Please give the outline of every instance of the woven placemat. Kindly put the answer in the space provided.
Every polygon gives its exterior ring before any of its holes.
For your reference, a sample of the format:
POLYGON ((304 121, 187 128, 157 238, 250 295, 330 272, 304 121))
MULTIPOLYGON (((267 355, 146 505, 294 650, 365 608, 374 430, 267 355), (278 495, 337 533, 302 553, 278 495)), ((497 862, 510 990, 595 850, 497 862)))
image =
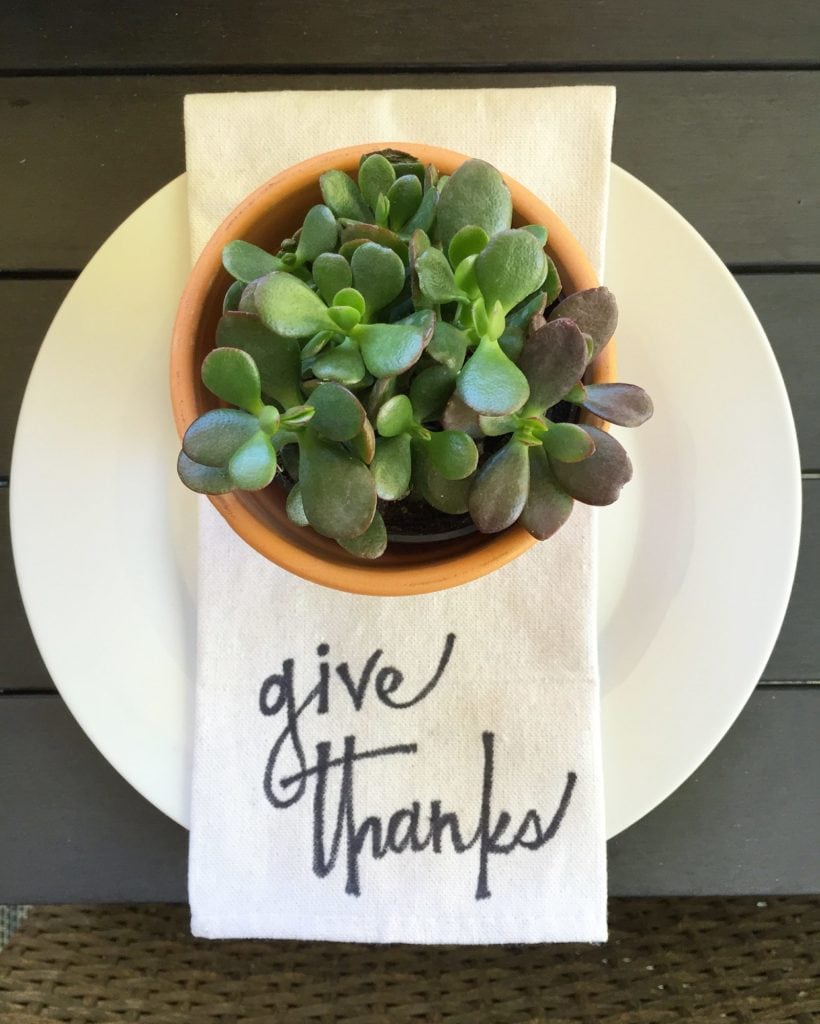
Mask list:
POLYGON ((314 1022, 324 1024, 420 1024, 660 1024, 681 1021, 811 1024, 820 1018, 820 900, 785 898, 761 900, 739 899, 612 900, 610 909, 611 941, 604 946, 415 947, 293 942, 207 942, 189 937, 187 908, 178 906, 35 907, 0 957, 0 1020, 5 1024, 148 1022, 152 1024, 300 1024, 314 1022))

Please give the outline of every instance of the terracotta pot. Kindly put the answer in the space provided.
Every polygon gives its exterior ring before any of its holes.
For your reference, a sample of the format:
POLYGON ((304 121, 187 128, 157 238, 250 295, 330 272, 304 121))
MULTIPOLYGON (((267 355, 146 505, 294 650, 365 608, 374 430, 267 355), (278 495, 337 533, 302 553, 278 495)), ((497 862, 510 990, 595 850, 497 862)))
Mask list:
MULTIPOLYGON (((521 526, 490 536, 478 534, 428 543, 391 543, 383 556, 373 563, 355 558, 331 540, 292 523, 286 515, 284 491, 273 485, 259 492, 209 496, 212 503, 235 532, 266 558, 303 578, 336 589, 368 595, 397 596, 437 591, 466 583, 499 568, 537 543, 521 526)), ((200 365, 213 344, 225 292, 232 280, 221 266, 221 251, 228 241, 241 238, 272 251, 298 227, 310 206, 322 201, 317 179, 326 169, 339 168, 355 176, 361 154, 390 147, 414 153, 423 163, 434 163, 442 173, 451 173, 469 157, 452 151, 415 143, 391 142, 355 146, 324 153, 282 172, 246 198, 220 225, 198 259, 181 298, 173 334, 171 357, 171 391, 175 421, 180 438, 193 419, 219 404, 200 382, 200 365)), ((514 224, 539 223, 549 228, 548 252, 555 261, 566 293, 597 286, 597 278, 578 242, 548 206, 514 180, 504 176, 513 198, 514 224)), ((588 370, 587 381, 614 380, 615 342, 611 342, 588 370)), ((605 427, 599 420, 585 415, 582 421, 605 427)))

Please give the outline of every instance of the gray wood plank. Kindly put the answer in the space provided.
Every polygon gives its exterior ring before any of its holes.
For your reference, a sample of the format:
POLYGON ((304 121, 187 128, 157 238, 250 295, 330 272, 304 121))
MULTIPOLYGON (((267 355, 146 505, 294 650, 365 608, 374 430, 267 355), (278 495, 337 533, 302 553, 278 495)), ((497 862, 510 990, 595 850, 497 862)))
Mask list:
POLYGON ((3 353, 3 372, 0 376, 0 475, 9 475, 13 442, 17 418, 30 371, 42 340, 50 323, 71 285, 70 281, 36 280, 16 281, 0 280, 0 308, 3 312, 0 340, 3 353))
POLYGON ((592 74, 404 75, 139 76, 127 77, 8 78, 0 80, 0 129, 10 156, 0 167, 0 190, 6 205, 4 230, 0 239, 0 269, 81 268, 101 242, 140 202, 183 169, 182 97, 186 92, 297 88, 453 87, 611 82, 620 90, 613 158, 659 192, 699 229, 729 263, 786 264, 820 263, 820 198, 814 170, 820 114, 820 72, 643 73, 592 74))
POLYGON ((807 471, 820 471, 820 417, 818 413, 818 381, 820 377, 820 351, 814 342, 820 323, 820 274, 755 275, 738 274, 737 279, 756 311, 771 342, 786 383, 796 423, 803 469, 807 471))
POLYGON ((0 902, 175 901, 184 900, 187 833, 150 805, 117 774, 90 743, 57 695, 0 697, 0 761, 5 793, 0 805, 0 902))
MULTIPOLYGON (((610 891, 612 895, 798 893, 815 891, 820 883, 816 858, 820 746, 815 742, 820 721, 820 688, 757 692, 723 743, 706 762, 664 805, 610 843, 610 891)), ((0 805, 0 902, 50 902, 183 901, 186 897, 186 834, 137 795, 96 752, 57 697, 0 697, 0 773, 6 786, 0 805)))
POLYGON ((795 584, 781 631, 763 675, 763 680, 820 681, 820 569, 820 479, 803 479, 803 516, 800 551, 795 584))
POLYGON ((816 783, 820 777, 820 687, 757 691, 730 732, 702 767, 659 808, 609 843, 610 890, 613 895, 788 894, 820 892, 820 789, 816 783))
POLYGON ((308 4, 260 3, 244 4, 240 12, 210 0, 193 0, 171 7, 155 2, 125 5, 112 18, 110 8, 99 0, 76 5, 53 4, 46 0, 7 0, 0 36, 0 66, 11 69, 116 68, 207 68, 232 66, 261 68, 351 66, 396 68, 409 66, 500 66, 633 63, 696 63, 759 62, 766 64, 816 61, 820 20, 813 0, 784 0, 776 6, 761 0, 746 0, 741 8, 734 2, 683 4, 670 0, 658 0, 631 11, 622 4, 592 0, 555 0, 547 6, 512 0, 500 8, 478 6, 461 0, 443 4, 430 0, 417 0, 412 6, 363 0, 351 5, 318 0, 308 4))
POLYGON ((0 493, 0 695, 9 691, 55 691, 54 684, 42 660, 33 637, 22 603, 12 559, 9 526, 9 489, 4 487, 0 493))

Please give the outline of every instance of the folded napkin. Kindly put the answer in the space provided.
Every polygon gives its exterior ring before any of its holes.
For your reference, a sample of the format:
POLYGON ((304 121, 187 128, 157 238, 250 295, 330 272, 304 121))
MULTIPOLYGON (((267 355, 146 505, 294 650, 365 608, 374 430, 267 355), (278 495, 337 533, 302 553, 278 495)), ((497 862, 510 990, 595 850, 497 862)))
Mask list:
MULTIPOLYGON (((400 598, 355 597, 305 582, 269 563, 241 541, 203 498, 200 519, 196 727, 189 870, 193 934, 213 938, 246 937, 430 943, 601 941, 606 938, 606 873, 596 640, 596 549, 593 513, 581 504, 556 536, 487 578, 438 594, 400 598)), ((314 153, 367 141, 424 141, 485 158, 545 199, 572 229, 601 272, 615 92, 607 87, 543 89, 350 92, 292 92, 187 96, 185 118, 192 253, 195 257, 229 209, 267 178, 314 153)))

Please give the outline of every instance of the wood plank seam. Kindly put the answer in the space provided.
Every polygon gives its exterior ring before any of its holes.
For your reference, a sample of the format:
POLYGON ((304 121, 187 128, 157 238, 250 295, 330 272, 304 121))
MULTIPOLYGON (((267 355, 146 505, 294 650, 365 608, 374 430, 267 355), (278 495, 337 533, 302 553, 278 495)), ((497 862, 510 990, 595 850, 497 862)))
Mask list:
POLYGON ((216 75, 235 77, 265 74, 305 77, 324 75, 375 75, 386 77, 404 74, 445 73, 471 73, 488 75, 511 72, 520 73, 623 73, 668 72, 751 72, 820 71, 820 61, 786 58, 771 60, 665 60, 584 61, 472 62, 438 62, 416 63, 408 61, 386 64, 338 64, 334 63, 306 65, 270 63, 233 65, 208 64, 196 65, 176 64, 99 66, 93 65, 72 65, 68 67, 45 67, 0 68, 0 78, 25 77, 49 78, 84 77, 116 77, 150 75, 179 76, 216 75))

